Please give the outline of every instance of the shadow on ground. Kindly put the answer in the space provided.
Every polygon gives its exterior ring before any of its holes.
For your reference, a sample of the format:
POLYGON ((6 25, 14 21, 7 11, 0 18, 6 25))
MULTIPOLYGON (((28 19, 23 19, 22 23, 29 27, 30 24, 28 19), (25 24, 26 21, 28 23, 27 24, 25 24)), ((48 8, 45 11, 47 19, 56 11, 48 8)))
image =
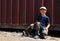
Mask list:
MULTIPOLYGON (((25 29, 18 29, 6 28, 0 28, 0 31, 12 32, 21 32, 25 29)), ((52 30, 54 31, 50 30, 49 29, 48 35, 53 37, 57 37, 60 38, 60 31, 56 31, 52 30)))
POLYGON ((58 31, 52 30, 54 31, 50 30, 48 35, 49 35, 53 37, 59 37, 60 39, 60 31, 58 31))

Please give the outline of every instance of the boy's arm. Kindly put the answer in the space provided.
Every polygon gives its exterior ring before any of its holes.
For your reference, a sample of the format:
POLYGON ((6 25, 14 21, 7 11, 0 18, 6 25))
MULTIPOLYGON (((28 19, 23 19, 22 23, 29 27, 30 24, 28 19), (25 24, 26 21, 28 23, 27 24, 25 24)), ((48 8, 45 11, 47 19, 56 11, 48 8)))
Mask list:
POLYGON ((47 30, 50 26, 50 18, 48 16, 47 21, 48 24, 46 28, 47 30))
POLYGON ((50 24, 49 22, 46 28, 47 31, 50 26, 50 24))

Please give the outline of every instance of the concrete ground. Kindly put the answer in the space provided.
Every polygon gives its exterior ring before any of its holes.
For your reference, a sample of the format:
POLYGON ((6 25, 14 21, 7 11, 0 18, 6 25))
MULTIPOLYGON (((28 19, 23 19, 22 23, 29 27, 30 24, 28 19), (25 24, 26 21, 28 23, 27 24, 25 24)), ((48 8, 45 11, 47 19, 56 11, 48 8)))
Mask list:
POLYGON ((20 32, 21 33, 11 32, 0 31, 0 41, 60 41, 60 38, 48 36, 48 38, 46 39, 35 39, 28 37, 24 37, 20 36, 23 34, 20 32))

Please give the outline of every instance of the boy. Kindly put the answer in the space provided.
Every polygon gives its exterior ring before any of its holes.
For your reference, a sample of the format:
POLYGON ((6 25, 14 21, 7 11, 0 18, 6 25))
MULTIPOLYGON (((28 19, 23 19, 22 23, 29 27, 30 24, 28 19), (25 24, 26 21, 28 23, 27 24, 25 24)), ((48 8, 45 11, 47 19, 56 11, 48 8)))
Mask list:
MULTIPOLYGON (((48 33, 48 29, 50 26, 50 20, 48 16, 46 15, 47 9, 46 7, 40 7, 40 15, 37 16, 37 22, 36 23, 38 27, 37 26, 38 30, 37 32, 42 38, 46 38, 45 37, 48 33)), ((36 38, 36 37, 37 36, 33 37, 36 38)), ((34 25, 33 23, 32 26, 34 25)))

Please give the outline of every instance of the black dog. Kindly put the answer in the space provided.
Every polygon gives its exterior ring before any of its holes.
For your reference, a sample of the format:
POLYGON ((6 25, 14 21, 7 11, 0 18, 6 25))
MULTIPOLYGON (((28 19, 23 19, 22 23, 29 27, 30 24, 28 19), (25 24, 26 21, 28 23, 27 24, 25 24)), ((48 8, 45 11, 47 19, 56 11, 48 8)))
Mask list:
POLYGON ((22 36, 31 36, 35 34, 36 32, 36 28, 35 27, 36 25, 33 26, 29 25, 23 32, 22 36))

